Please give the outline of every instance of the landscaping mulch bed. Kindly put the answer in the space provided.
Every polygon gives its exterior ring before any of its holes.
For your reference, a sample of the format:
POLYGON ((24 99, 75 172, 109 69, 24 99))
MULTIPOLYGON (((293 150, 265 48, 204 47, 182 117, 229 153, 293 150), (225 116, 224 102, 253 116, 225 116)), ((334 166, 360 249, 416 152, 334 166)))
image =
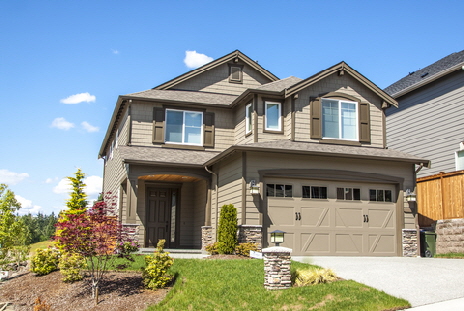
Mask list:
POLYGON ((34 303, 39 296, 43 302, 50 305, 50 310, 74 311, 87 310, 115 310, 122 311, 145 310, 148 305, 155 304, 163 300, 170 288, 154 291, 144 289, 142 285, 142 278, 140 273, 134 272, 108 272, 103 282, 100 286, 99 299, 99 303, 95 307, 94 300, 91 296, 89 278, 75 283, 65 283, 61 281, 62 275, 58 272, 54 272, 48 275, 42 276, 36 276, 32 273, 27 272, 16 276, 6 281, 0 282, 0 302, 9 302, 13 304, 15 311, 25 310, 29 311, 33 309, 34 303))

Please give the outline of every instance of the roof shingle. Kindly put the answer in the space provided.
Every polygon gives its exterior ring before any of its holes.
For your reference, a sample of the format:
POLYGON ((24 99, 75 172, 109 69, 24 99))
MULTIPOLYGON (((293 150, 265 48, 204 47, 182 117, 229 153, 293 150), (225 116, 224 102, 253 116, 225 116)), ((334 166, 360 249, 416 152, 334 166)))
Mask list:
POLYGON ((384 91, 393 97, 399 93, 403 93, 409 89, 414 89, 414 85, 415 86, 420 83, 426 83, 425 80, 433 81, 435 77, 439 75, 445 71, 450 69, 460 64, 464 63, 464 51, 453 53, 424 68, 411 73, 384 89, 384 91))
POLYGON ((161 90, 152 89, 144 91, 125 95, 127 97, 132 97, 146 99, 169 101, 192 103, 204 104, 211 105, 222 105, 226 106, 230 105, 237 96, 233 95, 218 94, 194 91, 166 90, 161 90))

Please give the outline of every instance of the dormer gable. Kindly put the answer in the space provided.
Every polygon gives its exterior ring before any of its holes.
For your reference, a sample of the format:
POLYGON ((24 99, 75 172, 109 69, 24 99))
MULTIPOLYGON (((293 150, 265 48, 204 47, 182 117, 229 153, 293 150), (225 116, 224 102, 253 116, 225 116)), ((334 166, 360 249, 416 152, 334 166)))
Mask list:
POLYGON ((175 90, 196 91, 235 95, 239 95, 247 89, 256 88, 262 85, 279 80, 275 75, 261 67, 257 62, 252 60, 240 51, 237 50, 231 53, 209 63, 204 65, 198 69, 192 70, 173 79, 154 88, 156 90, 175 90))

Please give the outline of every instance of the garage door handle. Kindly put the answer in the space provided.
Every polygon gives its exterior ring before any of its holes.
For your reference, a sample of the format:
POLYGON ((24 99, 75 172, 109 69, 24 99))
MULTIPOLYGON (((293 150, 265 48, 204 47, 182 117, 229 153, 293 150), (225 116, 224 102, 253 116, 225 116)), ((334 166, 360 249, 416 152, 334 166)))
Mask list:
POLYGON ((368 215, 363 215, 364 219, 363 223, 364 222, 366 223, 369 222, 369 218, 368 215))
POLYGON ((298 220, 296 221, 301 220, 301 213, 297 212, 295 212, 295 220, 298 220))

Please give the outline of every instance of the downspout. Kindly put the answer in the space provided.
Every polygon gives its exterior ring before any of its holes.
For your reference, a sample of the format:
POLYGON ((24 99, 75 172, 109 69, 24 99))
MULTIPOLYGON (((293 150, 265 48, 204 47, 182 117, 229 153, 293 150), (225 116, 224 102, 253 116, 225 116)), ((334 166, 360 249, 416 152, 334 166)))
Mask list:
POLYGON ((420 166, 416 169, 415 173, 417 174, 420 170, 421 172, 421 170, 424 166, 424 163, 420 163, 420 166))

